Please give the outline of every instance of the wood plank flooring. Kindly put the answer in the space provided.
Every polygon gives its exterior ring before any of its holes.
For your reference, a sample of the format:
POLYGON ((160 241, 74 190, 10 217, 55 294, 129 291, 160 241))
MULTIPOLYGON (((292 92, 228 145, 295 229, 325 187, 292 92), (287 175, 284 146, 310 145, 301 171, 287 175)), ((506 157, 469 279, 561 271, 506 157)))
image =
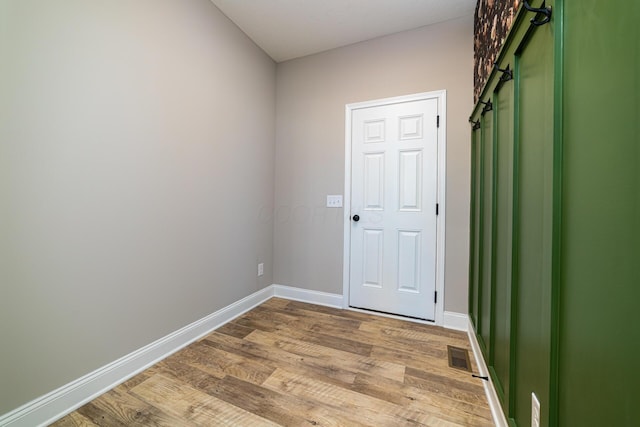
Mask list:
POLYGON ((481 380, 448 366, 446 345, 470 349, 466 334, 437 327, 344 310, 273 298, 82 407, 52 425, 59 427, 76 426, 415 426, 493 426, 481 380))

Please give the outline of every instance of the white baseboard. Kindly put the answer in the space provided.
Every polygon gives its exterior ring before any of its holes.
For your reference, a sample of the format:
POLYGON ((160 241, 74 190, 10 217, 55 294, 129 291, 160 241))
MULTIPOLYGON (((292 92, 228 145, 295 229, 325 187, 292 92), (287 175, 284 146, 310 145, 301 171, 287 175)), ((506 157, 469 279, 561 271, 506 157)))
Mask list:
POLYGON ((469 321, 468 315, 461 313, 446 311, 444 311, 443 318, 443 327, 450 329, 466 332, 468 331, 469 321))
POLYGON ((275 284, 273 285, 274 291, 274 296, 292 300, 327 306, 341 309, 343 306, 343 296, 339 294, 335 294, 311 290, 275 284))
POLYGON ((170 334, 80 378, 24 405, 0 417, 0 427, 30 427, 47 425, 69 413, 114 387, 177 351, 274 296, 274 286, 269 286, 170 334))
POLYGON ((484 359, 472 324, 470 319, 468 319, 467 328, 468 335, 476 362, 481 376, 489 377, 489 381, 483 381, 484 387, 494 422, 497 427, 510 427, 504 414, 497 394, 489 373, 486 363, 484 359))

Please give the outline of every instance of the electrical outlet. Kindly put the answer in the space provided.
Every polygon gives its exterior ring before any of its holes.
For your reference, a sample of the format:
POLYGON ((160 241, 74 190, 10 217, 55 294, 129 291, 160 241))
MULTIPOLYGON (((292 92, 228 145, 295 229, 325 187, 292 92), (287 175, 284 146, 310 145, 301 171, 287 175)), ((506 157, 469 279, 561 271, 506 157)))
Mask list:
POLYGON ((332 208, 339 208, 343 206, 343 199, 342 195, 327 195, 327 201, 326 206, 332 208))
POLYGON ((259 263, 258 266, 258 277, 263 276, 264 272, 264 263, 259 263))
POLYGON ((531 412, 531 427, 540 427, 540 403, 535 393, 532 393, 531 412))

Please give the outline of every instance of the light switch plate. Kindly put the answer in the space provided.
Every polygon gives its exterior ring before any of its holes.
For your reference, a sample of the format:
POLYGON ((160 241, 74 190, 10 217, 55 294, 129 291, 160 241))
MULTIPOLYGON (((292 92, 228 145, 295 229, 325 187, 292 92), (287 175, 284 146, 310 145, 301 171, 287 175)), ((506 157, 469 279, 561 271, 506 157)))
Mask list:
POLYGON ((332 208, 338 208, 343 207, 343 196, 341 195, 327 195, 327 201, 326 206, 332 208))

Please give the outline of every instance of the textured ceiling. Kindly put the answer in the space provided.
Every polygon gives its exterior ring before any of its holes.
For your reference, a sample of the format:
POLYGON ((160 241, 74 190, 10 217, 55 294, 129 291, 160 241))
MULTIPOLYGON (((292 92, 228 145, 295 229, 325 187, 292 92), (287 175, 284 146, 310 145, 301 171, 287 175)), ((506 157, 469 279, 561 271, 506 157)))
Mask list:
POLYGON ((211 0, 215 5, 238 26, 258 45, 277 62, 283 61, 390 34, 473 14, 476 0, 211 0))

